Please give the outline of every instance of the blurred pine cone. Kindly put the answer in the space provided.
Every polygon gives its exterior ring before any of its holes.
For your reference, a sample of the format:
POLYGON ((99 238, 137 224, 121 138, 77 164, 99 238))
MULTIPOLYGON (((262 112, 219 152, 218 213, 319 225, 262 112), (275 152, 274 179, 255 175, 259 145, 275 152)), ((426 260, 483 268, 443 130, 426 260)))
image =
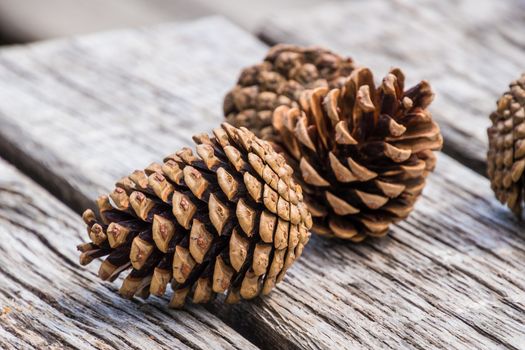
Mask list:
POLYGON ((358 241, 368 236, 382 236, 386 234, 390 224, 407 217, 423 189, 428 173, 434 169, 436 160, 433 151, 441 149, 443 142, 439 127, 433 120, 427 108, 434 96, 428 83, 423 81, 408 90, 404 90, 404 74, 398 69, 393 69, 383 80, 380 86, 376 89, 371 71, 366 68, 358 68, 352 72, 342 88, 331 89, 324 87, 303 91, 300 100, 300 108, 281 106, 276 109, 273 116, 273 128, 279 134, 277 148, 282 148, 302 185, 306 202, 314 219, 314 233, 358 241))
POLYGON ((507 205, 519 218, 522 214, 525 192, 525 77, 525 73, 517 80, 510 83, 509 88, 497 102, 497 110, 490 115, 492 126, 488 128, 489 148, 487 159, 488 174, 491 181, 491 186, 500 202, 507 205))
POLYGON ((258 139, 249 131, 224 124, 214 131, 214 136, 201 135, 195 136, 197 156, 188 148, 165 158, 163 164, 152 164, 143 171, 137 171, 117 182, 116 187, 109 196, 101 196, 97 202, 100 220, 88 209, 83 215, 91 242, 79 245, 80 263, 84 265, 99 257, 107 256, 100 266, 99 275, 100 279, 113 281, 125 270, 131 268, 120 289, 120 294, 129 299, 135 295, 147 297, 150 293, 159 296, 164 294, 170 281, 174 292, 170 303, 170 307, 182 307, 190 294, 194 303, 210 302, 217 293, 228 292, 227 303, 269 293, 276 283, 283 279, 285 272, 300 255, 308 240, 312 219, 302 200, 301 188, 292 179, 292 170, 267 142, 258 139))
POLYGON ((256 135, 265 139, 270 139, 273 132, 271 125, 272 111, 281 104, 291 107, 298 107, 297 102, 303 90, 319 87, 337 88, 341 86, 353 70, 354 66, 352 59, 341 57, 325 49, 313 47, 307 48, 283 44, 272 47, 263 62, 243 70, 236 86, 225 97, 223 109, 228 122, 236 126, 244 126, 253 131, 256 135))

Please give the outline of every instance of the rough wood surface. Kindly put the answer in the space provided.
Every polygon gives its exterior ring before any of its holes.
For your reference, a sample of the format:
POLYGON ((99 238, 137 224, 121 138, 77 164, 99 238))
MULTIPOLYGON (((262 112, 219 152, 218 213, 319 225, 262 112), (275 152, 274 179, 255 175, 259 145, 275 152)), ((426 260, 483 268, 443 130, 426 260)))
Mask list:
POLYGON ((248 349, 256 347, 202 307, 189 307, 182 311, 167 310, 163 305, 168 301, 155 298, 147 303, 137 300, 129 302, 118 297, 116 285, 101 284, 96 274, 96 268, 79 269, 77 254, 73 248, 83 237, 85 226, 77 215, 47 192, 0 159, 0 349, 63 349, 67 348, 88 349, 219 349, 248 349))
POLYGON ((439 159, 437 172, 433 175, 416 210, 409 219, 393 228, 389 237, 382 240, 370 240, 360 246, 316 238, 309 244, 302 257, 290 270, 284 283, 268 298, 253 304, 243 304, 229 309, 218 307, 231 321, 244 316, 247 325, 259 323, 258 338, 262 341, 270 339, 291 348, 373 348, 453 349, 460 348, 485 349, 504 348, 521 349, 525 343, 525 283, 522 276, 525 266, 525 235, 522 224, 515 222, 510 214, 494 200, 487 180, 443 154, 439 159))
POLYGON ((415 83, 422 79, 430 81, 437 95, 431 109, 442 128, 445 139, 445 151, 484 175, 487 142, 486 129, 490 123, 488 117, 495 108, 496 101, 511 81, 517 79, 525 69, 525 2, 521 0, 500 1, 496 0, 479 1, 475 0, 416 1, 404 0, 372 0, 367 1, 333 2, 300 11, 277 13, 269 18, 261 30, 262 37, 271 42, 285 42, 326 46, 352 57, 360 64, 373 68, 376 73, 376 79, 381 79, 391 66, 398 66, 406 72, 408 83, 415 83))
MULTIPOLYGON (((487 181, 443 154, 423 197, 410 219, 394 228, 390 237, 382 240, 370 240, 359 246, 316 238, 270 297, 230 307, 216 302, 207 308, 258 346, 266 348, 300 349, 371 348, 464 348, 491 349, 496 347, 521 348, 525 341, 525 284, 523 280, 525 265, 525 240, 523 228, 494 200, 487 181)), ((145 31, 129 31, 19 48, 0 53, 0 101, 8 101, 0 105, 0 150, 10 154, 12 160, 19 153, 18 164, 41 177, 41 184, 51 180, 61 186, 69 183, 68 203, 77 208, 109 189, 114 180, 136 168, 140 168, 181 146, 193 132, 206 130, 220 122, 220 102, 223 92, 230 88, 236 76, 232 71, 260 59, 266 50, 261 44, 235 27, 220 19, 208 19, 179 28, 164 26, 145 31)), ((114 290, 114 285, 100 283, 87 298, 114 290)), ((74 246, 80 239, 76 237, 62 247, 63 254, 74 254, 74 246)), ((113 297, 116 303, 134 307, 133 303, 113 297)), ((92 275, 79 270, 79 276, 91 280, 92 275)), ((165 312, 155 305, 155 315, 165 312)))
POLYGON ((0 50, 0 147, 2 155, 29 174, 41 184, 78 211, 90 205, 94 193, 102 193, 113 184, 116 179, 128 174, 131 169, 141 169, 164 154, 181 148, 190 142, 192 134, 211 130, 222 117, 222 98, 236 80, 241 68, 262 58, 266 49, 259 41, 221 18, 213 17, 183 25, 163 25, 141 30, 118 31, 60 41, 54 41, 0 50))

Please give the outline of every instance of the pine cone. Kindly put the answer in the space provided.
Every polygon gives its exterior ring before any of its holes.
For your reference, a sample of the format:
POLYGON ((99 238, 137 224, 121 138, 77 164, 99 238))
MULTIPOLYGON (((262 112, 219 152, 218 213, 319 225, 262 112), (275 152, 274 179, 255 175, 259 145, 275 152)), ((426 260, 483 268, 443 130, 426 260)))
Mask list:
POLYGON ((109 196, 101 196, 97 201, 100 221, 92 210, 85 211, 83 215, 91 242, 79 245, 80 263, 84 265, 99 257, 107 256, 99 268, 99 278, 114 281, 125 269, 132 268, 120 287, 120 294, 128 299, 135 295, 147 297, 150 293, 159 296, 164 294, 167 285, 171 280, 174 292, 170 303, 171 307, 182 307, 189 293, 195 303, 209 302, 218 293, 228 292, 227 303, 268 294, 276 283, 283 279, 285 272, 300 255, 309 238, 312 219, 303 201, 301 189, 291 178, 293 171, 268 143, 257 138, 249 131, 223 124, 210 139, 206 134, 195 136, 197 157, 188 147, 165 158, 163 164, 152 164, 143 171, 137 171, 117 182, 116 187, 109 196))
POLYGON ((429 83, 423 81, 404 92, 404 74, 398 69, 393 69, 376 89, 371 71, 365 67, 353 71, 342 88, 330 89, 323 87, 305 91, 300 98, 300 108, 278 107, 273 115, 273 127, 280 135, 281 143, 276 146, 283 149, 303 188, 305 200, 314 219, 313 231, 319 234, 360 241, 367 236, 382 236, 386 234, 390 224, 407 217, 424 187, 427 174, 434 169, 436 160, 433 150, 439 150, 443 142, 439 127, 432 119, 427 107, 434 98, 429 83))
POLYGON ((271 119, 273 110, 280 105, 285 105, 291 107, 298 107, 297 102, 303 90, 319 87, 325 87, 334 88, 342 86, 345 79, 354 69, 353 61, 349 58, 343 58, 325 49, 312 47, 306 48, 283 44, 272 47, 262 63, 247 68, 242 71, 236 87, 227 94, 224 101, 224 114, 228 122, 236 126, 245 126, 258 136, 267 139, 272 137, 271 119))
POLYGON ((489 147, 488 156, 488 174, 491 181, 491 186, 500 202, 507 205, 517 216, 521 218, 525 193, 525 80, 525 72, 520 78, 509 85, 509 90, 497 101, 497 110, 490 115, 492 126, 488 128, 489 147))

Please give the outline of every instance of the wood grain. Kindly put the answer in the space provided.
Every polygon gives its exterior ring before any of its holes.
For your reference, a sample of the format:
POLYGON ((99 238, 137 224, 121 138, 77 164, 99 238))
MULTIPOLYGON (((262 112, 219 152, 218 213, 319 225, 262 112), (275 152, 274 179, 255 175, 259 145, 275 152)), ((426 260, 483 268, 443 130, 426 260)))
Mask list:
POLYGON ((252 349, 253 345, 217 318, 201 307, 193 306, 181 311, 168 310, 163 305, 168 301, 154 298, 146 303, 140 300, 126 301, 118 297, 116 285, 101 284, 96 274, 96 268, 80 269, 77 262, 78 257, 74 247, 83 237, 85 228, 81 218, 37 185, 0 159, 0 348, 5 349, 62 349, 66 348, 87 349, 215 349, 219 348, 236 349, 252 349))
POLYGON ((227 309, 214 305, 231 320, 248 315, 250 321, 262 324, 257 330, 260 341, 272 339, 287 348, 406 348, 417 349, 440 348, 446 349, 461 348, 490 349, 498 347, 521 349, 525 340, 525 282, 522 277, 525 266, 525 233, 521 224, 514 221, 511 215, 494 200, 487 180, 460 165, 443 154, 439 160, 437 173, 432 175, 423 197, 408 220, 394 227, 388 238, 368 241, 360 246, 317 238, 310 243, 301 259, 292 267, 285 281, 269 298, 227 309))
POLYGON ((116 179, 128 174, 130 170, 143 168, 146 164, 189 143, 193 133, 209 131, 216 126, 222 115, 222 98, 234 83, 242 67, 257 61, 263 56, 266 49, 258 40, 218 16, 182 25, 167 24, 140 30, 126 30, 0 50, 0 148, 3 156, 30 175, 47 189, 78 211, 90 205, 94 193, 103 193, 116 179))
POLYGON ((517 79, 525 68, 525 3, 521 0, 497 1, 457 0, 432 1, 373 0, 369 1, 334 2, 300 11, 277 13, 269 18, 260 30, 262 38, 271 42, 285 42, 326 46, 352 57, 361 65, 370 66, 376 73, 376 79, 381 79, 393 65, 405 70, 408 83, 414 84, 423 79, 429 80, 436 93, 436 98, 431 108, 442 129, 445 140, 445 151, 480 173, 485 174, 485 161, 487 144, 486 129, 490 122, 488 116, 495 108, 496 101, 511 81, 517 79))
MULTIPOLYGON (((314 238, 301 258, 291 269, 286 278, 269 297, 232 306, 217 302, 206 308, 258 346, 269 349, 438 348, 464 348, 491 349, 495 347, 521 348, 525 340, 525 285, 522 272, 525 268, 525 239, 523 229, 506 210, 496 203, 486 180, 445 155, 440 155, 437 172, 430 178, 425 194, 408 220, 394 227, 389 237, 358 245, 314 238)), ((0 150, 9 154, 43 183, 53 181, 66 192, 56 192, 74 208, 80 208, 98 195, 109 190, 115 179, 164 156, 187 142, 193 132, 207 130, 221 121, 220 104, 222 93, 230 88, 236 76, 232 71, 260 59, 266 50, 261 44, 224 20, 213 18, 180 27, 163 26, 143 31, 126 31, 66 41, 52 42, 0 52, 0 101, 9 101, 0 105, 1 137, 0 150)), ((111 294, 116 286, 101 283, 88 291, 85 298, 95 298, 101 293, 112 301, 104 305, 112 318, 112 304, 133 306, 111 294)), ((78 234, 60 247, 62 254, 74 255, 74 245, 80 241, 78 234)), ((161 317, 165 311, 159 306, 135 302, 143 309, 154 308, 153 317, 161 317)), ((45 214, 61 218, 61 211, 47 208, 45 214)), ((59 299, 73 286, 65 285, 55 296, 59 299)), ((93 275, 80 270, 78 278, 92 279, 93 275)), ((175 327, 179 322, 165 322, 164 327, 175 327)), ((126 318, 120 325, 130 323, 126 318)))

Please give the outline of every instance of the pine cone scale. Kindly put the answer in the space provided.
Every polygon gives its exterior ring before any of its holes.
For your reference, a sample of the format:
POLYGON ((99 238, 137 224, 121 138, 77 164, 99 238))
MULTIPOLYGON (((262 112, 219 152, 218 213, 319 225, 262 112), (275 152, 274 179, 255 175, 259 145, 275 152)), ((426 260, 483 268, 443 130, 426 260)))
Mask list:
POLYGON ((237 125, 244 125, 257 130, 262 137, 272 141, 276 150, 283 153, 295 172, 296 181, 304 187, 305 199, 313 218, 314 232, 321 234, 359 241, 370 235, 384 235, 388 230, 388 225, 406 217, 411 211, 424 186, 426 177, 435 168, 436 160, 434 152, 442 147, 443 140, 438 126, 427 109, 434 97, 429 82, 423 81, 405 91, 405 75, 398 69, 392 69, 377 86, 371 71, 366 68, 356 68, 350 59, 344 59, 326 50, 313 48, 308 49, 283 45, 278 45, 270 50, 263 63, 246 69, 242 72, 237 85, 225 98, 225 118, 237 125))
POLYGON ((179 308, 190 294, 195 303, 210 301, 216 294, 228 291, 227 301, 252 298, 262 293, 267 294, 279 280, 283 278, 286 270, 300 254, 308 239, 312 220, 303 202, 300 188, 291 179, 292 171, 267 143, 257 139, 250 132, 225 125, 214 131, 214 138, 202 135, 196 137, 198 157, 186 148, 166 158, 163 164, 153 164, 143 171, 137 171, 117 182, 115 190, 108 196, 102 196, 97 202, 101 220, 97 220, 95 214, 88 210, 83 215, 92 243, 79 245, 81 264, 89 263, 95 258, 107 255, 99 270, 99 276, 105 280, 114 280, 122 271, 131 268, 119 291, 125 297, 163 295, 170 280, 174 291, 170 305, 179 308))
POLYGON ((491 186, 500 202, 506 204, 520 218, 523 210, 523 203, 525 196, 525 81, 525 73, 520 78, 509 85, 509 89, 498 101, 496 111, 491 114, 492 126, 487 130, 489 139, 489 150, 487 156, 487 168, 489 177, 491 181, 491 186))
POLYGON ((407 92, 402 93, 402 82, 398 82, 400 71, 389 74, 377 89, 373 83, 373 77, 369 69, 356 69, 340 89, 319 88, 304 92, 300 100, 301 109, 280 106, 275 110, 273 126, 278 135, 277 144, 287 151, 302 181, 306 196, 305 201, 309 204, 315 224, 313 230, 320 230, 322 234, 331 234, 345 239, 362 240, 366 235, 383 236, 388 230, 389 224, 406 217, 411 210, 425 183, 425 178, 434 167, 436 161, 431 151, 441 149, 442 139, 439 128, 433 121, 428 111, 424 108, 432 99, 432 93, 427 83, 422 83, 407 92), (324 203, 318 206, 310 203, 324 203), (332 191, 337 187, 337 194, 332 191))

